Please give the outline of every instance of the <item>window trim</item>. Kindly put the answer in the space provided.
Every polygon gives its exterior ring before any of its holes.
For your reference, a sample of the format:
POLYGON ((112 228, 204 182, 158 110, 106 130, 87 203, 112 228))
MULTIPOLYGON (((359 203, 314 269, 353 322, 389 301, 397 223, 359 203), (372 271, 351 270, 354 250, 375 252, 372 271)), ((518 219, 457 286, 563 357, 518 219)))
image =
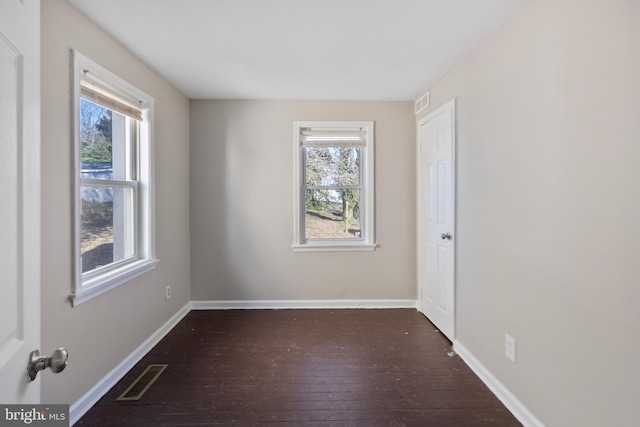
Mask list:
MULTIPOLYGON (((70 296, 73 306, 81 304, 154 269, 157 263, 155 247, 154 180, 153 122, 154 112, 154 98, 127 82, 76 50, 72 50, 72 114, 73 122, 72 135, 74 146, 74 218, 75 225, 73 238, 74 256, 74 285, 70 296), (81 192, 81 167, 79 128, 80 122, 81 79, 83 75, 91 77, 100 91, 109 90, 125 103, 130 103, 141 112, 142 118, 138 127, 138 176, 133 191, 137 192, 138 204, 135 208, 137 220, 136 226, 137 252, 135 258, 114 262, 110 268, 101 273, 93 271, 83 275, 80 244, 82 211, 81 192)), ((116 185, 123 183, 115 180, 116 185)))
POLYGON ((375 242, 375 203, 374 160, 374 121, 295 121, 293 126, 294 158, 294 193, 293 197, 294 207, 294 241, 292 248, 294 252, 321 251, 374 251, 377 246, 375 242), (305 239, 305 207, 304 152, 300 137, 302 128, 329 129, 365 128, 365 143, 361 148, 361 159, 360 163, 362 186, 361 198, 363 207, 361 211, 361 221, 362 239, 305 239))

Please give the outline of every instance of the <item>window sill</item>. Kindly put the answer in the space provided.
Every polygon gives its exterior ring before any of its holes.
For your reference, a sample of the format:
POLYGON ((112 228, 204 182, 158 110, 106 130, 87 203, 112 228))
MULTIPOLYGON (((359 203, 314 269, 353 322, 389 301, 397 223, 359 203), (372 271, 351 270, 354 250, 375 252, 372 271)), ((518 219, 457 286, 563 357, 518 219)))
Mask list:
POLYGON ((336 242, 324 243, 315 242, 311 243, 297 244, 292 245, 293 252, 368 252, 375 251, 378 245, 377 244, 361 243, 334 243, 336 242))
POLYGON ((83 281, 81 288, 71 295, 72 306, 76 306, 92 299, 133 279, 153 270, 158 262, 158 259, 144 259, 121 267, 89 280, 83 281))

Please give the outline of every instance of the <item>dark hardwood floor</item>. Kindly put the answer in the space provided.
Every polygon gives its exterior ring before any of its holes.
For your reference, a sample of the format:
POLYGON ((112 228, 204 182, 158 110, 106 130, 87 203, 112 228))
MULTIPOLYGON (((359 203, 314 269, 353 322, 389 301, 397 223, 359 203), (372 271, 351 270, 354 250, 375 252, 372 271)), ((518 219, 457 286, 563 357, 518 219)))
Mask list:
POLYGON ((521 425, 458 356, 449 357, 450 344, 427 319, 415 310, 405 309, 379 310, 254 310, 192 311, 182 321, 75 425, 82 426, 164 426, 223 425, 337 426, 516 426, 521 425), (117 398, 143 371, 148 364, 169 364, 166 370, 138 402, 117 402, 117 398))

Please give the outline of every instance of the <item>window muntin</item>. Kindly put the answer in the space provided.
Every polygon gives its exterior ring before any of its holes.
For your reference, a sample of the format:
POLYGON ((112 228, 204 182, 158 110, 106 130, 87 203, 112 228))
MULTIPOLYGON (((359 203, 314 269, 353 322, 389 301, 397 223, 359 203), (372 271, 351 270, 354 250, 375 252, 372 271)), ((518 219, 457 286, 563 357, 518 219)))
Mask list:
POLYGON ((74 136, 76 151, 76 247, 76 278, 72 300, 75 306, 154 268, 156 261, 153 234, 153 202, 151 121, 153 116, 153 99, 144 93, 74 50, 74 136))
POLYGON ((295 139, 296 161, 294 250, 371 250, 375 248, 373 223, 373 122, 295 122, 295 139))

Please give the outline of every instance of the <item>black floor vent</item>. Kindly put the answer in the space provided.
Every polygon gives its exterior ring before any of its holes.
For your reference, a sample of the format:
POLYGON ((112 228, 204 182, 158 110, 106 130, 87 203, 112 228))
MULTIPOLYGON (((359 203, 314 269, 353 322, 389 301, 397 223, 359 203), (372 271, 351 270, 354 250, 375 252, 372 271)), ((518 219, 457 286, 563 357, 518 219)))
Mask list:
POLYGON ((147 368, 136 380, 132 385, 128 387, 123 394, 118 397, 117 401, 134 401, 139 400, 142 396, 157 379, 160 375, 167 367, 169 365, 163 364, 150 364, 147 368))

